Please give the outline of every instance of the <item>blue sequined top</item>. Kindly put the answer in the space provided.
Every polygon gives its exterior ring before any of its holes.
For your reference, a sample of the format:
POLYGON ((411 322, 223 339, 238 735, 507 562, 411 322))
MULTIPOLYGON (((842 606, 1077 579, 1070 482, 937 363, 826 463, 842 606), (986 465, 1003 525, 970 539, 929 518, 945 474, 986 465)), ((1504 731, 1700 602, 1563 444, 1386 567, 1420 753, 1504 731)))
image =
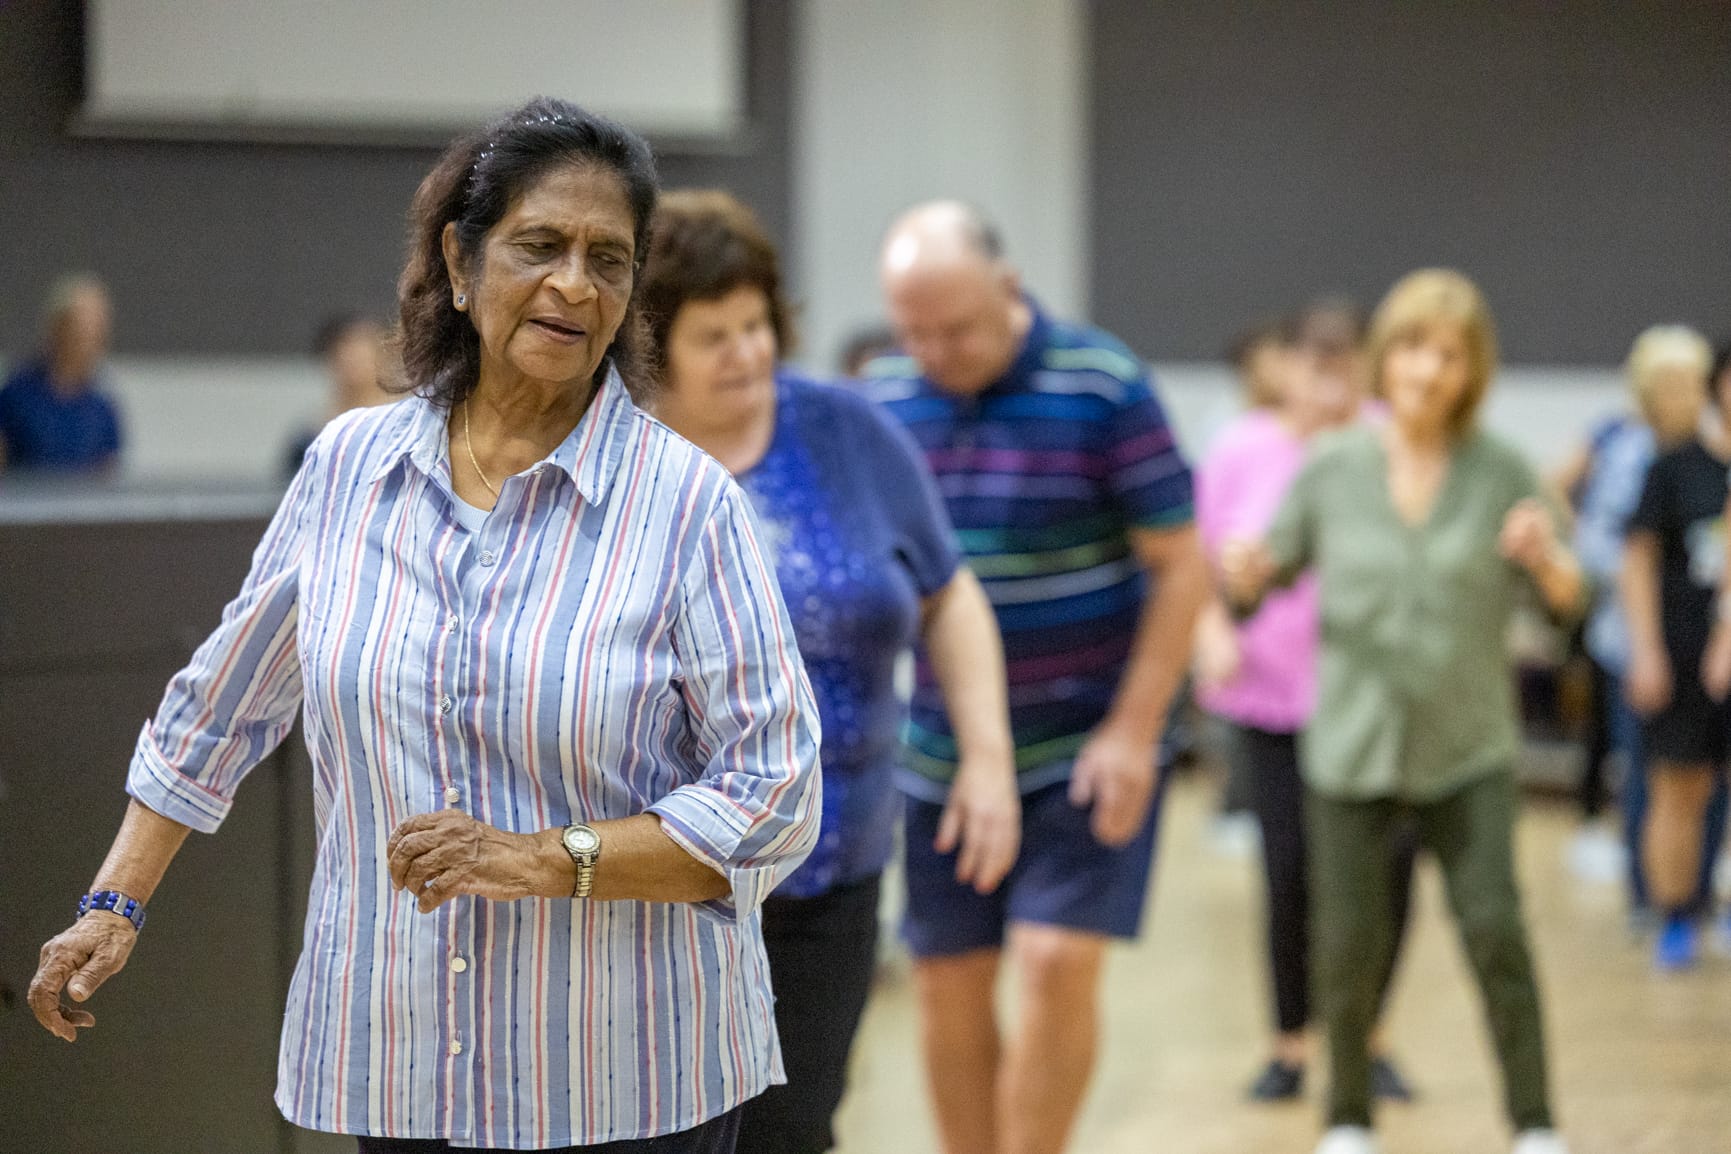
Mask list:
POLYGON ((775 433, 762 461, 736 478, 755 506, 819 707, 822 729, 823 811, 819 843, 806 862, 777 888, 777 897, 812 897, 881 872, 889 857, 900 800, 892 780, 905 710, 893 687, 897 658, 917 639, 921 599, 945 587, 956 571, 959 557, 950 524, 933 482, 909 436, 869 400, 842 389, 816 383, 783 370, 777 377, 778 404, 775 433))

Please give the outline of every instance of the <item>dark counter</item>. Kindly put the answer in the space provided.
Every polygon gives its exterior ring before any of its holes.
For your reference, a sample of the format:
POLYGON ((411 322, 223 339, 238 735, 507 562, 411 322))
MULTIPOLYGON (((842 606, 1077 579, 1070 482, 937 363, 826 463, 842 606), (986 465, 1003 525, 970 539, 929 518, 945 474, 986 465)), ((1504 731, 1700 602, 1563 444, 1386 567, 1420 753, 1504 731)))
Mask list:
POLYGON ((149 922, 126 968, 87 1003, 99 1022, 72 1047, 41 1030, 22 1001, 42 942, 69 924, 76 900, 88 888, 126 807, 125 774, 140 728, 154 712, 165 684, 214 625, 238 587, 279 496, 269 490, 20 483, 0 478, 0 879, 0 1152, 17 1154, 352 1150, 352 1142, 320 1139, 287 1126, 273 1105, 277 1045, 287 986, 300 943, 313 846, 309 767, 298 735, 251 774, 220 833, 191 835, 150 906, 149 922))

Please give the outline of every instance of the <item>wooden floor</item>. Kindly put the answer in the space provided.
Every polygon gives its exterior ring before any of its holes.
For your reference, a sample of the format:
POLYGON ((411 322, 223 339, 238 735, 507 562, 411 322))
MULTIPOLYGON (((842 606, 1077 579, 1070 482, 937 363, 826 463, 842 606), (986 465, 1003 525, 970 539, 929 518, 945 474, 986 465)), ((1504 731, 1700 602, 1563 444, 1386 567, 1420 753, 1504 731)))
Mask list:
MULTIPOLYGON (((1257 859, 1220 853, 1208 836, 1215 785, 1198 774, 1175 785, 1167 810, 1151 926, 1141 942, 1117 950, 1108 973, 1105 1053, 1072 1150, 1084 1154, 1309 1154, 1318 1134, 1319 1070, 1312 1070, 1307 1103, 1277 1108, 1248 1105, 1241 1092, 1263 1057, 1266 1004, 1257 859)), ((1731 1154, 1731 960, 1710 950, 1700 970, 1683 977, 1657 977, 1628 932, 1619 889, 1575 881, 1563 860, 1577 824, 1564 806, 1534 804, 1520 825, 1520 863, 1545 999, 1557 1109, 1575 1154, 1731 1154)), ((1474 991, 1452 934, 1434 867, 1424 866, 1414 928, 1392 1004, 1394 1050, 1423 1097, 1416 1105, 1384 1109, 1378 1121, 1389 1154, 1494 1154, 1508 1149, 1494 1070, 1474 991)), ((883 982, 861 1028, 850 1093, 839 1120, 840 1154, 935 1154, 909 984, 892 976, 883 982)))

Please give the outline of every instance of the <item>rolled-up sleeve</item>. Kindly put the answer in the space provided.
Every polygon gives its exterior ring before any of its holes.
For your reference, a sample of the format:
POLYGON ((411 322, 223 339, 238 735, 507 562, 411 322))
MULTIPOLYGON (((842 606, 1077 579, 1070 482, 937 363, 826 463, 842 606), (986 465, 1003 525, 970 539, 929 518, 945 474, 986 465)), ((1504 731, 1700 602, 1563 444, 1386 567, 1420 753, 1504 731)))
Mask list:
POLYGON ((819 715, 778 586, 742 494, 729 483, 700 531, 701 541, 682 581, 682 608, 674 627, 692 730, 703 767, 699 781, 674 790, 650 807, 675 843, 728 878, 731 896, 697 906, 704 914, 730 920, 748 917, 777 884, 802 862, 816 842, 820 820, 819 715))
POLYGON ((126 791, 151 810, 202 832, 214 832, 226 817, 241 779, 284 739, 302 702, 303 690, 296 640, 299 574, 315 503, 317 454, 310 450, 254 553, 251 568, 238 594, 225 608, 219 625, 171 680, 157 712, 141 732, 127 777, 126 791))

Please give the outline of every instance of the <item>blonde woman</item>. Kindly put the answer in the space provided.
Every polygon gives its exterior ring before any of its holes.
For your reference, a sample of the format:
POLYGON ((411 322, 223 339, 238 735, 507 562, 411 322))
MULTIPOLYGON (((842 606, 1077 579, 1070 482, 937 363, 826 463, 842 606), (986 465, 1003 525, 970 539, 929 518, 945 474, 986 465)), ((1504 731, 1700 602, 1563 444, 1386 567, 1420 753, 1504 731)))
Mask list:
MULTIPOLYGON (((1626 539, 1654 459, 1701 437, 1707 394, 1692 367, 1678 373, 1678 344, 1657 327, 1637 338, 1626 366, 1626 379, 1638 411, 1615 415, 1596 426, 1584 447, 1558 477, 1558 487, 1577 496, 1574 549, 1593 585, 1594 601, 1583 632, 1584 647, 1592 665, 1594 702, 1602 728, 1597 742, 1589 740, 1582 790, 1583 809, 1591 820, 1605 793, 1599 765, 1612 750, 1622 755, 1624 771, 1617 795, 1622 814, 1632 925, 1641 934, 1658 923, 1642 859, 1647 809, 1647 769, 1640 719, 1623 692, 1630 659, 1630 636, 1619 587, 1626 539)), ((1727 806, 1726 782, 1721 778, 1706 813, 1702 861, 1690 907, 1703 915, 1711 910, 1713 862, 1723 841, 1727 806)), ((1698 361, 1698 350, 1684 341, 1685 365, 1698 361)))
MULTIPOLYGON (((1621 576, 1622 601, 1629 628, 1630 660, 1625 687, 1628 701, 1643 718, 1642 743, 1647 755, 1647 802, 1642 854, 1651 901, 1664 920, 1655 944, 1654 964, 1661 972, 1688 969, 1698 960, 1696 891, 1701 878, 1708 806, 1728 756, 1727 707, 1710 693, 1705 662, 1725 553, 1724 514, 1727 497, 1727 449, 1696 434, 1672 445, 1654 462, 1629 527, 1621 576)), ((1712 352, 1705 339, 1689 328, 1674 325, 1653 327, 1640 334, 1629 357, 1629 375, 1699 415, 1706 401, 1712 352)), ((1715 399, 1723 422, 1728 412, 1724 394, 1715 399)))
POLYGON ((1223 551, 1220 566, 1228 594, 1241 609, 1255 606, 1266 591, 1314 570, 1319 580, 1322 641, 1317 709, 1305 737, 1303 765, 1312 877, 1316 986, 1334 1066, 1327 1131, 1317 1154, 1375 1154, 1368 1038, 1377 1014, 1380 978, 1393 945, 1388 844, 1394 824, 1408 816, 1442 868, 1501 1063, 1517 1154, 1560 1154, 1567 1148, 1552 1127, 1539 999, 1514 874, 1515 765, 1520 743, 1505 631, 1516 604, 1532 591, 1557 615, 1578 613, 1586 590, 1579 565, 1560 540, 1534 473, 1514 449, 1477 428, 1476 417, 1497 362, 1491 313, 1476 285, 1456 272, 1426 269, 1397 282, 1373 317, 1369 346, 1375 380, 1389 407, 1386 425, 1347 429, 1320 445, 1294 484, 1264 543, 1237 542, 1223 551))

